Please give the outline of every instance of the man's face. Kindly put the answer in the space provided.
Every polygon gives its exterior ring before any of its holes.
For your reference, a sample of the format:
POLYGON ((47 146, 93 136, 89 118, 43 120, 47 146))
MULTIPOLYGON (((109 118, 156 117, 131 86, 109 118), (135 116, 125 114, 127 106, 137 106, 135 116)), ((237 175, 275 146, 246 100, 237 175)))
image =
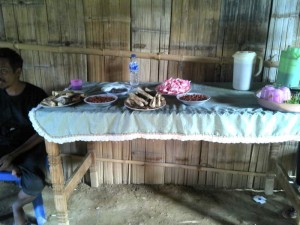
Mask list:
POLYGON ((17 83, 19 82, 20 70, 21 69, 18 69, 14 72, 9 63, 8 59, 4 58, 0 58, 0 89, 6 89, 11 87, 17 83))

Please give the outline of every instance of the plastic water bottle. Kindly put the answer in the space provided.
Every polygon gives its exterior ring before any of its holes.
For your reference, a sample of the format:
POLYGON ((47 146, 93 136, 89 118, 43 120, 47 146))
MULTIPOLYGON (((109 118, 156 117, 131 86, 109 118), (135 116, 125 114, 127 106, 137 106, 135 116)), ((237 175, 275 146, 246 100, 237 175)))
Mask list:
POLYGON ((130 85, 133 86, 138 86, 139 84, 139 77, 138 70, 139 72, 139 67, 136 57, 136 55, 134 54, 131 55, 131 60, 129 64, 130 78, 130 85))

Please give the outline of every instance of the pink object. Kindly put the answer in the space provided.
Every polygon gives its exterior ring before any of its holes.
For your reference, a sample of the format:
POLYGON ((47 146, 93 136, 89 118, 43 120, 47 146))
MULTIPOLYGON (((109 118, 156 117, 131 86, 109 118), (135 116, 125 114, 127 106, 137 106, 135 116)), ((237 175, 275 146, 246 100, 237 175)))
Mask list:
POLYGON ((279 89, 276 89, 272 90, 270 94, 268 96, 267 100, 273 102, 278 103, 282 103, 284 102, 283 97, 284 97, 283 95, 283 91, 279 89))
POLYGON ((287 87, 283 87, 285 86, 278 88, 283 91, 283 101, 287 101, 291 99, 291 92, 289 88, 287 87))
POLYGON ((82 85, 83 81, 80 79, 73 79, 69 82, 71 83, 71 88, 74 90, 78 90, 82 89, 82 85))
POLYGON ((276 89, 271 85, 266 85, 266 86, 262 88, 260 98, 268 100, 270 98, 268 97, 272 95, 272 91, 276 89))
POLYGON ((185 80, 178 78, 175 79, 171 77, 162 84, 158 86, 158 91, 164 94, 178 94, 187 92, 190 88, 190 81, 186 80, 185 80))

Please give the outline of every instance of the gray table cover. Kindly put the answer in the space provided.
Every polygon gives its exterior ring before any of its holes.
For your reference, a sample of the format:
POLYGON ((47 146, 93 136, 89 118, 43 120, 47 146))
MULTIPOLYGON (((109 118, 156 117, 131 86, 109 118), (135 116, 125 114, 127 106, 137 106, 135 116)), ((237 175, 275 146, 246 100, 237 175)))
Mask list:
MULTIPOLYGON (((200 92, 211 96, 210 100, 202 105, 195 107, 187 106, 179 102, 175 96, 165 96, 167 103, 164 108, 153 111, 134 111, 129 109, 124 106, 124 101, 127 96, 120 97, 116 103, 107 107, 94 107, 84 103, 80 103, 69 107, 51 108, 38 107, 31 110, 29 114, 32 123, 36 131, 48 141, 61 144, 64 143, 78 141, 119 141, 130 140, 138 138, 167 140, 174 139, 183 141, 194 140, 203 140, 212 142, 227 143, 269 143, 300 140, 300 113, 290 113, 274 111, 262 108, 257 102, 255 95, 255 90, 249 91, 237 91, 232 89, 230 84, 226 83, 205 84, 193 84, 191 92, 200 92)), ((150 87, 153 83, 143 84, 150 87)))

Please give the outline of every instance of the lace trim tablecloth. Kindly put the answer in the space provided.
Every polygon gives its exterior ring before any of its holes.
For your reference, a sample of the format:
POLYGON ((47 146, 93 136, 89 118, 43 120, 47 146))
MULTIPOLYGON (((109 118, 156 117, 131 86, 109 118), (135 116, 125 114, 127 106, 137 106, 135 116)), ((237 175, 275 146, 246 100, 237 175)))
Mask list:
POLYGON ((167 140, 174 139, 183 141, 196 140, 200 140, 223 143, 271 143, 289 141, 300 141, 300 113, 286 113, 273 111, 264 109, 258 104, 253 91, 237 91, 230 88, 218 87, 196 84, 192 84, 192 92, 201 92, 211 96, 210 100, 204 104, 196 107, 186 106, 182 104, 173 96, 166 96, 167 105, 161 109, 153 111, 132 111, 124 106, 125 97, 119 98, 116 104, 106 107, 95 107, 82 103, 70 107, 54 108, 48 108, 38 107, 31 110, 29 116, 35 130, 48 141, 61 144, 63 143, 79 141, 121 141, 130 140, 138 138, 167 140))

